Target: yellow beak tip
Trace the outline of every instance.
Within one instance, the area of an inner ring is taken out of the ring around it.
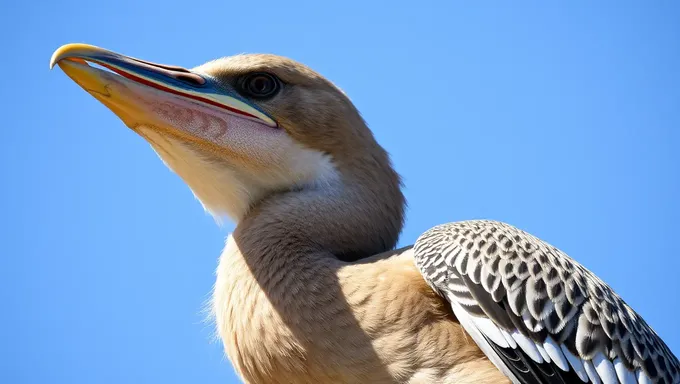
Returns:
[[[49,65],[49,69],[52,70],[58,61],[59,59],[58,54],[57,56],[58,51],[59,50],[55,51],[51,57]]]
[[[50,62],[50,69],[53,69],[55,65],[59,63],[62,59],[77,57],[86,56],[93,53],[108,53],[108,51],[98,47],[91,45],[80,43],[71,43],[63,45],[54,51],[51,57]]]

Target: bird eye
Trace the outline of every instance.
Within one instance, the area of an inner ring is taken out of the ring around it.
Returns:
[[[273,97],[278,92],[280,85],[280,83],[276,77],[267,73],[257,73],[246,76],[241,87],[244,92],[249,96],[260,99]]]

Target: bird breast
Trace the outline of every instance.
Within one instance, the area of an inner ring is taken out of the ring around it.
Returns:
[[[218,331],[228,356],[241,378],[248,383],[459,383],[504,383],[508,382],[487,359],[452,316],[446,305],[425,282],[415,267],[410,249],[383,254],[353,265],[326,259],[289,261],[260,271],[245,259],[231,235],[220,259],[213,299],[213,310]]]

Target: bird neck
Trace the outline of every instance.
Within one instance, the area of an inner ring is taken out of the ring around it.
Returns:
[[[353,260],[372,255],[393,247],[400,229],[403,205],[399,204],[390,207],[380,202],[381,188],[373,189],[344,182],[321,189],[310,188],[272,195],[262,200],[239,222],[236,229],[229,237],[218,268],[212,303],[213,314],[227,353],[239,373],[253,382],[292,382],[284,378],[267,377],[267,372],[296,372],[297,366],[318,368],[325,365],[324,361],[318,361],[314,341],[333,331],[333,320],[341,315],[340,324],[352,324],[353,315],[342,299],[344,295],[337,274],[346,264],[342,259]],[[343,361],[351,361],[351,358],[337,358]]]
[[[263,372],[296,371],[287,365],[293,362],[301,366],[323,366],[324,362],[316,360],[313,340],[333,331],[333,319],[342,316],[341,323],[351,325],[353,316],[342,300],[344,294],[337,273],[350,262],[394,248],[403,222],[404,199],[400,189],[399,177],[389,166],[385,156],[386,168],[363,166],[371,163],[370,159],[334,159],[338,169],[358,169],[362,171],[344,174],[341,170],[336,182],[273,194],[262,199],[250,209],[229,237],[218,267],[212,305],[216,323],[227,353],[242,376],[249,377],[252,382],[292,382],[283,378],[274,380]],[[244,313],[248,321],[241,321]],[[262,371],[257,367],[271,367]]]
[[[238,224],[231,236],[228,246],[238,251],[230,253],[243,261],[261,289],[270,294],[287,293],[279,289],[290,280],[306,283],[301,271],[360,260],[394,248],[402,227],[405,202],[400,187],[399,175],[391,168],[386,152],[376,152],[371,159],[358,157],[338,160],[339,177],[333,183],[308,187],[269,195],[257,203]],[[385,167],[359,166],[362,164],[385,164]],[[344,174],[341,170],[354,170]],[[350,160],[361,164],[350,164]]]

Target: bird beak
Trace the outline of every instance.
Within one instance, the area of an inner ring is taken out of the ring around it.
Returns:
[[[90,45],[80,44],[67,44],[56,50],[52,56],[50,63],[50,69],[56,64],[74,81],[110,109],[130,127],[147,126],[178,131],[184,128],[185,132],[179,132],[196,138],[200,125],[205,126],[214,121],[205,119],[211,117],[225,117],[225,113],[231,118],[246,119],[271,127],[277,127],[277,123],[254,105],[249,103],[236,94],[217,86],[215,82],[207,76],[179,67],[156,64],[126,56]]]

